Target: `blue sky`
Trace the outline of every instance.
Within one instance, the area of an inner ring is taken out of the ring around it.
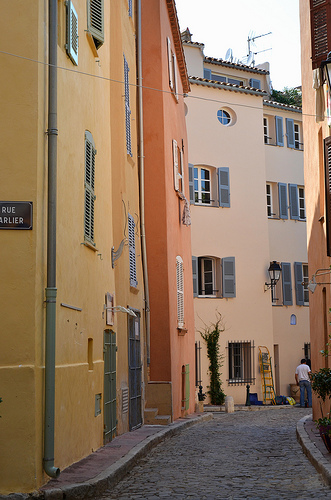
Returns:
[[[255,40],[254,52],[272,48],[255,56],[256,65],[269,60],[273,87],[277,90],[282,90],[285,86],[294,87],[301,84],[300,51],[299,0],[238,0],[234,1],[222,0],[176,0],[177,11],[181,30],[189,28],[193,36],[191,40],[205,44],[204,52],[206,56],[225,58],[227,49],[231,48],[235,57],[240,59],[247,54],[248,48],[247,41],[248,35],[252,33],[256,36],[271,32],[272,34]]]

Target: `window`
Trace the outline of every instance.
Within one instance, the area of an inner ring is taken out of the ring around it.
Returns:
[[[236,297],[235,268],[235,257],[229,257],[221,259],[217,257],[210,257],[204,256],[202,257],[192,257],[193,289],[194,296],[206,297],[231,298]]]
[[[320,67],[322,61],[326,59],[331,46],[331,33],[329,21],[331,13],[331,7],[330,3],[324,0],[311,0],[310,5],[311,40],[312,48],[312,68],[315,69]]]
[[[290,218],[294,220],[305,220],[305,207],[304,188],[293,184],[288,185],[289,194],[289,198]]]
[[[259,79],[255,79],[251,78],[249,81],[250,88],[251,87],[252,87],[260,90],[261,88],[261,81]]]
[[[211,206],[230,207],[229,167],[221,167],[217,169],[212,167],[200,167],[189,164],[189,180],[190,202],[193,204],[197,204],[207,206]]]
[[[103,0],[87,0],[87,29],[88,33],[92,36],[95,47],[97,49],[103,45],[104,41],[104,7]]]
[[[266,187],[267,206],[267,213],[268,217],[272,217],[273,214],[274,216],[272,209],[272,189],[271,184],[268,184],[267,182]]]
[[[85,131],[85,177],[84,182],[85,192],[84,215],[84,240],[95,246],[94,237],[94,210],[95,194],[94,190],[95,184],[95,162],[96,150],[92,135],[89,131]]]
[[[217,117],[219,121],[222,125],[229,125],[230,121],[231,123],[231,118],[230,114],[226,111],[221,109],[222,110],[218,110],[217,115]]]
[[[71,60],[72,60],[73,64],[78,65],[78,18],[77,13],[71,1],[69,0],[66,5],[67,11],[67,30],[66,49],[67,53]]]
[[[184,328],[184,288],[183,265],[183,261],[181,257],[177,255],[176,260],[176,272],[177,294],[177,322],[178,328]]]
[[[299,218],[300,220],[304,220],[306,219],[305,208],[305,203],[304,188],[302,187],[298,187],[299,206]]]
[[[177,101],[178,100],[177,81],[177,63],[176,56],[172,50],[171,47],[171,42],[169,36],[167,39],[168,64],[169,84],[169,86],[175,97]]]
[[[300,128],[298,123],[294,123],[294,148],[297,149],[301,149],[300,146],[301,146],[300,137]]]
[[[229,374],[228,383],[232,385],[251,384],[255,382],[254,369],[254,341],[238,341],[234,342],[228,342],[228,362]]]
[[[293,119],[286,118],[286,129],[287,143],[287,147],[292,148],[299,150],[301,145],[300,138],[300,125],[299,123],[295,123]]]
[[[309,305],[309,292],[308,287],[309,279],[308,268],[308,264],[304,264],[300,262],[294,262],[295,289],[296,293],[296,304],[301,306],[305,305]]]
[[[179,148],[176,140],[172,140],[173,148],[173,159],[174,181],[174,186],[175,190],[181,193],[184,193],[184,175],[183,154],[183,150]]]
[[[276,183],[268,182],[266,185],[267,211],[268,218],[273,218],[288,219],[288,208],[289,210],[291,219],[294,220],[306,221],[304,187],[294,184]]]
[[[268,144],[269,138],[268,133],[268,118],[266,117],[264,117],[263,120],[264,137],[264,144]]]
[[[129,66],[124,55],[124,79],[125,101],[125,116],[126,138],[126,149],[128,155],[132,156],[131,141],[131,113],[130,106],[129,83]]]
[[[128,229],[129,251],[129,259],[130,281],[130,286],[135,287],[138,285],[136,273],[136,262],[135,239],[135,228],[136,226],[132,215],[128,214]]]

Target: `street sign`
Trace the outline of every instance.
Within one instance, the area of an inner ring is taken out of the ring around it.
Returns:
[[[14,201],[0,201],[0,229],[21,229],[32,230],[32,208],[33,204],[32,202]]]

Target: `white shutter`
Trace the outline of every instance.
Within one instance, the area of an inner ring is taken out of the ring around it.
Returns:
[[[177,292],[177,314],[178,328],[182,328],[184,325],[184,288],[183,265],[183,261],[181,257],[177,255],[176,260],[176,270]]]
[[[179,169],[178,176],[181,181],[181,191],[184,195],[185,191],[184,182],[184,156],[183,151],[184,150],[180,149],[180,155],[179,160],[180,158],[179,165]]]
[[[174,187],[176,191],[179,191],[179,180],[178,161],[178,150],[177,141],[175,140],[172,141],[173,147],[173,162],[174,182]]]
[[[78,16],[76,11],[71,1],[69,0],[67,4],[67,35],[66,50],[68,55],[74,64],[78,66]]]
[[[168,67],[169,79],[169,85],[172,91],[173,89],[174,91],[174,83],[173,66],[172,55],[171,46],[171,42],[169,36],[167,39],[168,63]]]
[[[177,61],[176,56],[177,55],[173,54],[173,71],[174,87],[174,91],[176,100],[178,101],[178,96],[177,79]]]

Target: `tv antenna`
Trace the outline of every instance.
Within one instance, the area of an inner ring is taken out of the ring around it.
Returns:
[[[251,31],[248,36],[247,43],[248,41],[248,56],[247,63],[249,66],[252,62],[253,66],[255,64],[254,57],[256,54],[270,50],[272,49],[270,48],[255,52],[252,51],[251,44],[251,42],[253,46],[256,46],[255,41],[257,39],[272,34],[272,32],[270,32],[260,35],[256,35]]]

